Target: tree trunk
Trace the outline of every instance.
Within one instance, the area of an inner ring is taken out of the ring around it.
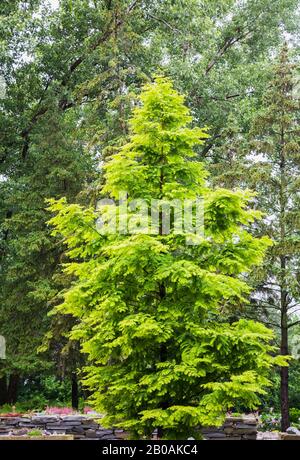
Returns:
[[[289,416],[289,401],[288,382],[289,372],[288,367],[282,367],[280,372],[281,378],[281,432],[285,432],[290,425]],[[281,353],[284,354],[286,353]]]
[[[288,307],[287,276],[287,257],[285,253],[280,254],[280,298],[281,320],[280,326],[281,338],[281,344],[280,351],[282,355],[288,355]],[[286,226],[287,191],[286,172],[285,136],[284,129],[284,125],[281,128],[280,153],[280,225],[280,247],[282,251],[285,247],[287,237]],[[282,367],[280,371],[281,383],[280,395],[281,397],[281,431],[286,431],[290,424],[289,417],[289,390],[288,386],[289,374],[288,367]]]
[[[159,362],[165,362],[167,358],[167,351],[166,344],[163,342],[160,346],[159,355]],[[162,236],[163,234],[164,214],[162,209],[160,207],[159,214],[159,235]],[[159,297],[161,303],[165,299],[166,295],[166,287],[162,282],[159,286]],[[161,165],[160,176],[160,199],[164,198],[163,197],[163,193],[164,177],[163,167]],[[158,439],[163,439],[164,431],[163,427],[157,427],[157,433]],[[168,402],[163,400],[160,404],[160,408],[164,410],[168,408]],[[164,157],[162,151],[162,165],[164,164]]]
[[[281,399],[281,430],[284,432],[290,426],[289,415],[289,391],[288,387],[289,373],[288,367],[281,367],[280,373],[281,379],[281,389],[280,393]],[[281,344],[280,351],[282,355],[288,355],[288,333],[287,296],[287,292],[283,289],[281,289]],[[282,271],[285,271],[286,265],[285,257],[283,255],[281,258],[281,267]]]
[[[6,376],[4,376],[0,378],[0,406],[7,403],[7,396],[8,398],[7,389],[7,381]]]
[[[18,374],[15,373],[10,375],[9,380],[8,389],[8,393],[7,400],[9,404],[15,404],[17,400],[18,394],[18,390],[20,378],[19,374]]]
[[[79,406],[79,398],[78,383],[77,374],[76,372],[72,372],[71,381],[72,386],[71,389],[72,407],[73,409],[78,410]]]

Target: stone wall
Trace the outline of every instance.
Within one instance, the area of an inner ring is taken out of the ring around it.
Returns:
[[[118,439],[116,436],[119,430],[109,430],[104,428],[95,420],[87,416],[75,415],[64,416],[46,415],[37,415],[29,417],[28,416],[20,417],[0,417],[0,441],[1,439],[1,435],[13,435],[17,436],[24,435],[37,428],[46,434],[69,434],[74,436],[74,439],[85,440],[113,440]]]
[[[38,429],[45,434],[72,435],[78,440],[114,440],[126,438],[127,433],[122,430],[107,429],[103,428],[99,422],[90,417],[82,415],[54,416],[56,415],[34,415],[36,416],[10,417],[0,417],[0,441],[2,436],[6,435],[18,436],[25,435],[32,430]],[[257,419],[253,416],[243,416],[241,417],[227,417],[223,426],[219,428],[206,428],[201,430],[205,440],[255,440],[257,433]]]
[[[300,441],[300,435],[287,433],[279,433],[279,439],[282,440],[293,440]]]
[[[205,440],[256,440],[257,434],[257,419],[253,416],[242,416],[240,417],[227,417],[222,427],[216,428],[206,428],[201,430]]]

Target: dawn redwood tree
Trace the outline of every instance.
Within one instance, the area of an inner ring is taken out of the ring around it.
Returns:
[[[154,198],[162,205],[171,200],[195,199],[199,196],[204,198],[205,236],[183,234],[171,227],[170,233],[162,231],[163,211],[159,212],[158,232],[147,233],[142,218],[132,233],[111,232],[111,217],[114,210],[118,211],[117,221],[125,220],[124,203],[106,205],[96,212],[76,204],[67,204],[65,199],[51,201],[53,233],[63,235],[72,261],[65,265],[66,274],[75,276],[73,284],[64,294],[64,301],[55,311],[77,318],[70,338],[81,341],[82,351],[88,356],[89,364],[86,368],[85,384],[92,393],[91,401],[97,409],[105,412],[104,425],[121,427],[131,431],[133,437],[148,436],[158,427],[160,437],[178,439],[197,434],[196,426],[222,423],[226,410],[238,402],[251,409],[259,405],[259,398],[268,382],[268,372],[274,364],[286,364],[286,357],[274,357],[273,333],[260,323],[244,320],[231,324],[222,321],[222,309],[228,305],[243,303],[249,289],[242,276],[254,265],[261,263],[266,248],[270,243],[268,238],[254,238],[246,229],[247,225],[260,216],[260,212],[247,209],[251,193],[208,188],[205,181],[206,173],[201,163],[196,161],[193,148],[207,137],[205,130],[189,127],[192,119],[181,95],[176,92],[168,79],[157,77],[154,83],[145,86],[131,122],[131,139],[105,166],[105,184],[101,194],[117,200],[121,191],[127,191],[129,207],[127,220],[131,225],[140,219],[139,211],[130,207],[134,200],[143,199],[149,204]],[[103,223],[101,232],[95,222],[101,212]],[[187,244],[187,238],[193,239],[193,244]]]

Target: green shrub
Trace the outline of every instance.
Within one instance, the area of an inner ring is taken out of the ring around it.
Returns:
[[[42,436],[43,434],[44,433],[40,430],[38,429],[34,429],[30,431],[26,434],[29,436]]]
[[[296,408],[291,408],[290,411],[290,420],[291,424],[299,424],[300,420],[300,409]]]
[[[54,376],[41,376],[43,377],[27,379],[21,388],[19,393],[18,402],[24,411],[31,410],[36,410],[40,411],[45,409],[48,406],[65,406],[71,403],[71,383],[69,379],[61,380]]]
[[[271,411],[269,412],[265,412],[261,414],[259,428],[258,426],[259,431],[280,431],[281,418],[280,413],[279,413]]]

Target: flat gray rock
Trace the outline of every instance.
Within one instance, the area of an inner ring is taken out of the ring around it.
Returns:
[[[300,431],[295,427],[291,426],[292,427],[287,428],[286,432],[290,434],[300,435]]]
[[[226,438],[226,434],[224,433],[217,432],[215,433],[207,433],[203,436],[206,438],[211,439],[222,439]]]
[[[91,420],[86,417],[83,415],[66,415],[61,417],[61,420],[71,422],[73,422],[87,420],[90,422]]]
[[[16,425],[23,420],[22,419],[21,417],[10,417],[12,418],[8,418],[4,419],[5,426],[6,425]]]
[[[48,416],[44,415],[46,416],[33,416],[31,420],[33,423],[42,424],[54,422],[57,422],[59,419],[59,417],[55,416]]]

